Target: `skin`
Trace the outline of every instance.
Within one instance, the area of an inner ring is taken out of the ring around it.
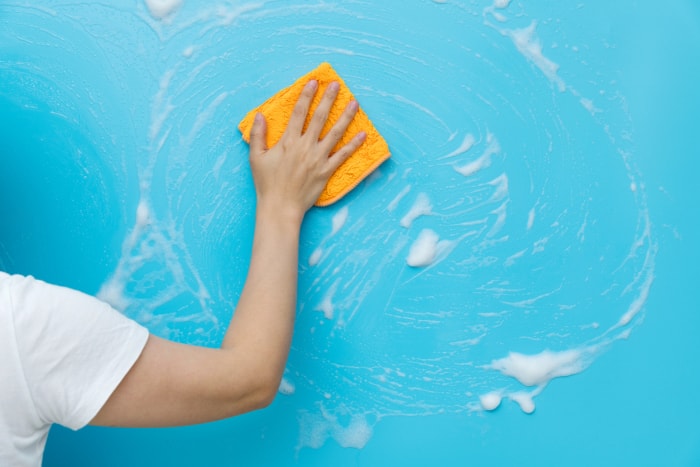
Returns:
[[[307,128],[302,131],[319,84],[312,80],[304,87],[282,139],[272,148],[266,148],[266,123],[262,114],[257,115],[251,132],[250,163],[257,195],[255,231],[250,265],[245,285],[221,347],[213,349],[172,342],[150,335],[140,357],[91,423],[92,425],[134,427],[174,426],[206,422],[229,417],[268,406],[276,395],[284,370],[292,338],[296,306],[298,255],[300,228],[305,214],[313,205],[333,172],[364,142],[366,135],[362,131],[337,152],[330,154],[357,112],[357,103],[353,101],[347,107],[339,120],[321,140],[320,136],[338,92],[338,83],[329,85]]]

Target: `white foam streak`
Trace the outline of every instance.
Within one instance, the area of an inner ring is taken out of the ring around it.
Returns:
[[[344,206],[333,216],[332,221],[332,230],[330,235],[333,236],[343,227],[347,220],[349,215],[349,210],[347,206]]]
[[[467,134],[459,147],[450,153],[446,155],[441,157],[440,159],[444,159],[453,157],[464,153],[470,150],[476,142],[475,137],[471,134]]]
[[[463,166],[453,168],[459,173],[464,176],[470,176],[482,169],[487,167],[490,165],[492,156],[500,152],[500,145],[497,139],[489,134],[488,139],[489,144],[486,149],[479,158]]]
[[[560,92],[564,92],[566,88],[564,81],[557,75],[560,66],[543,55],[541,42],[535,33],[537,22],[533,20],[527,28],[501,31],[509,36],[520,53],[542,71],[549,80],[555,84]]]
[[[394,211],[398,205],[401,200],[409,193],[411,189],[411,185],[407,185],[401,190],[389,204],[386,209],[390,212]]]
[[[425,193],[419,193],[414,204],[401,220],[400,225],[405,228],[409,228],[412,224],[414,220],[421,216],[432,214],[432,206],[428,197]]]
[[[322,311],[326,319],[332,320],[334,316],[334,306],[332,300],[338,288],[341,279],[337,279],[330,288],[324,297],[322,301],[315,309],[317,311]]]

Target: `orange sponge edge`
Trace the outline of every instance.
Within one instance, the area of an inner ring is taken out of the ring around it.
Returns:
[[[267,123],[267,144],[270,148],[278,142],[285,130],[295,105],[305,84],[314,79],[318,81],[318,89],[311,106],[304,128],[305,130],[328,85],[335,80],[341,85],[338,95],[329,115],[328,120],[321,133],[321,139],[338,120],[347,105],[354,97],[347,86],[330,64],[324,62],[315,69],[302,77],[289,87],[281,90],[258,107],[250,111],[242,120],[238,126],[246,142],[250,142],[250,133],[256,113],[260,112],[265,116]],[[334,172],[315,204],[319,206],[326,206],[334,203],[347,194],[380,165],[390,157],[390,151],[386,142],[376,129],[361,107],[343,137],[332,151],[335,152],[349,142],[359,131],[367,132],[367,138],[361,147]]]

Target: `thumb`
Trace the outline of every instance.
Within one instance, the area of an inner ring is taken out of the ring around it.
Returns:
[[[250,136],[250,152],[251,156],[257,156],[267,151],[267,145],[266,141],[267,131],[266,119],[262,113],[258,112],[255,117]]]

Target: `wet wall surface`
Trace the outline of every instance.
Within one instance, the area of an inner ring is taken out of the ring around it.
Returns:
[[[339,203],[309,212],[302,231],[299,303],[293,346],[278,397],[270,408],[231,420],[194,427],[159,430],[87,429],[74,433],[56,426],[49,437],[45,465],[464,465],[693,465],[700,462],[695,335],[700,325],[694,291],[698,271],[695,125],[700,52],[700,10],[691,2],[677,1],[663,7],[624,2],[544,5],[513,1],[479,2],[218,2],[162,0],[121,4],[48,1],[37,5],[11,1],[0,4],[0,265],[5,271],[26,274],[95,294],[162,337],[200,345],[218,346],[240,293],[249,261],[255,203],[245,144],[235,126],[250,109],[326,60],[336,68],[389,145],[393,157]]]

